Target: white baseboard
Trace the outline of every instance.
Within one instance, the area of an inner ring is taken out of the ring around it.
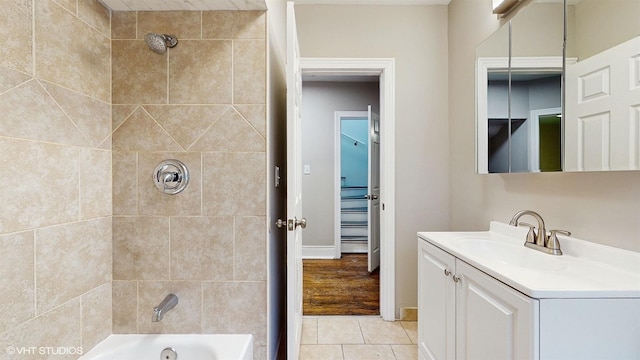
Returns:
[[[368,253],[368,248],[366,243],[364,244],[342,244],[341,247],[341,252],[344,253]]]
[[[335,259],[336,250],[334,246],[302,246],[302,259]]]

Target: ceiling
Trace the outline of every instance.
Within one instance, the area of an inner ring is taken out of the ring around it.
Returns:
[[[99,0],[107,7],[115,11],[157,11],[180,10],[267,10],[267,0]],[[295,4],[336,5],[448,5],[451,0],[295,0]]]

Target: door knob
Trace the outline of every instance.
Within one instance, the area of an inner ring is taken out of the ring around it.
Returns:
[[[295,225],[296,227],[299,226],[303,229],[305,229],[307,224],[306,218],[303,218],[299,220],[296,219],[295,221]]]
[[[294,218],[295,219],[290,219],[286,220],[278,219],[275,224],[278,228],[282,228],[286,223],[287,229],[287,230],[291,231],[295,230],[295,228],[299,226],[303,229],[305,229],[307,224],[307,220],[304,218],[300,219]]]
[[[368,195],[364,195],[364,199],[365,198],[369,200],[377,200],[379,198],[378,195],[372,194],[366,194]]]

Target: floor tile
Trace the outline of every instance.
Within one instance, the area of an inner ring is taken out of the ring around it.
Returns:
[[[395,356],[396,360],[418,360],[418,349],[417,345],[391,345],[391,347]]]
[[[417,336],[418,338],[417,321],[401,321],[401,324],[410,339],[412,344],[416,344],[418,343]]]
[[[343,354],[341,345],[301,345],[300,360],[343,360]]]
[[[379,360],[397,360],[390,345],[343,345],[344,360],[370,360],[374,359]]]
[[[357,317],[322,317],[318,319],[318,344],[364,344],[364,340],[360,329],[360,325]]]
[[[361,317],[359,321],[366,344],[411,344],[411,340],[407,334],[399,321],[393,322],[385,321],[380,318]]]
[[[301,344],[318,344],[318,318],[303,318]]]

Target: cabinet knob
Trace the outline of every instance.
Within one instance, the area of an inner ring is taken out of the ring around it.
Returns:
[[[445,276],[447,276],[451,275],[451,272],[449,270],[445,268],[444,271]]]
[[[455,274],[452,278],[454,282],[459,283],[457,282],[461,281],[461,278],[456,275]]]

